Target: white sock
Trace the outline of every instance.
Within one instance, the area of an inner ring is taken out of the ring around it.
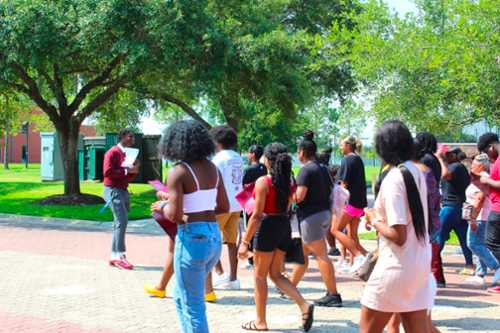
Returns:
[[[112,259],[114,260],[119,259],[119,253],[117,252],[112,252]]]

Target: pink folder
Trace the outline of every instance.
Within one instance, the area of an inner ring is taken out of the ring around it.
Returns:
[[[153,211],[151,215],[171,239],[175,241],[175,237],[177,233],[177,223],[173,222],[166,218],[163,212]],[[168,188],[158,180],[149,181],[147,182],[152,186],[158,191],[162,191],[168,193]]]

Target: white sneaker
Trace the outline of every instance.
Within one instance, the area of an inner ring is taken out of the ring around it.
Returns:
[[[229,282],[229,275],[225,272],[221,275],[213,274],[212,283],[212,285],[215,289],[215,287],[226,283]]]
[[[215,286],[212,288],[219,290],[239,290],[240,288],[240,283],[239,279],[237,279],[233,281],[227,281],[226,283]]]
[[[254,266],[248,261],[243,264],[239,266],[240,268],[241,269],[246,270],[250,270],[254,268]]]
[[[337,271],[338,273],[343,274],[349,274],[350,270],[351,270],[351,266],[347,264],[345,267],[338,268]]]
[[[500,279],[500,267],[496,269],[494,275],[493,279],[491,283],[492,284],[496,284]]]
[[[366,259],[366,257],[362,255],[359,256],[354,258],[352,267],[351,268],[349,272],[351,274],[353,274],[359,270],[363,265]]]
[[[346,259],[344,260],[339,260],[334,263],[334,266],[340,268],[345,268],[348,264],[349,261]]]
[[[486,284],[486,282],[484,278],[478,276],[474,276],[470,278],[468,278],[467,277],[466,282],[474,284],[478,284],[482,285]]]

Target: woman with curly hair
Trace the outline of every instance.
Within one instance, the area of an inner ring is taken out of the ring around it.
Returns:
[[[266,319],[266,306],[268,295],[268,288],[267,279],[268,275],[278,288],[287,294],[296,302],[300,309],[303,317],[303,327],[306,332],[312,327],[314,305],[306,302],[295,286],[285,277],[281,273],[285,255],[291,243],[291,225],[287,214],[290,208],[295,187],[294,181],[291,175],[292,162],[286,148],[283,144],[275,142],[266,146],[264,153],[266,166],[269,170],[270,175],[260,177],[256,182],[254,195],[255,203],[254,210],[238,251],[239,258],[243,259],[248,257],[248,247],[250,240],[254,237],[253,243],[254,253],[255,303],[258,317],[242,326],[246,330],[268,330]]]
[[[176,280],[174,291],[174,299],[183,332],[209,332],[206,315],[205,294],[205,279],[220,257],[222,246],[221,234],[215,216],[229,212],[229,203],[222,178],[216,166],[208,159],[214,152],[214,146],[213,141],[207,130],[196,120],[182,120],[172,124],[166,129],[159,146],[161,154],[168,160],[178,162],[168,170],[167,185],[169,192],[168,201],[159,201],[152,206],[154,210],[162,211],[169,220],[178,223],[178,233],[175,240],[174,261],[174,269]]]

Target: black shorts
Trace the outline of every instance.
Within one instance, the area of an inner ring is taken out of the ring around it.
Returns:
[[[264,215],[255,233],[254,237],[253,246],[255,250],[263,252],[273,252],[278,249],[284,252],[287,252],[291,242],[291,223],[287,216],[280,216],[272,215],[270,216]]]

